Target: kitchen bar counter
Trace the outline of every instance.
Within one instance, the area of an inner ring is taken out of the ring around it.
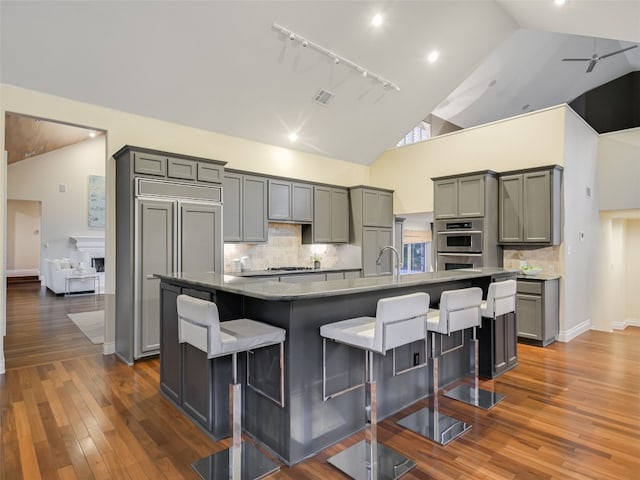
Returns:
[[[190,345],[177,343],[176,297],[182,293],[213,301],[217,304],[222,321],[246,317],[286,329],[285,356],[285,408],[249,388],[244,389],[243,430],[269,449],[288,465],[293,465],[364,428],[364,389],[360,388],[324,401],[322,379],[322,340],[318,332],[322,325],[348,318],[375,315],[377,301],[381,298],[418,292],[430,293],[432,307],[437,306],[442,291],[476,286],[486,289],[491,281],[515,278],[515,272],[498,268],[484,268],[408,275],[397,278],[389,276],[290,284],[270,281],[256,282],[246,278],[205,273],[185,273],[160,275],[161,321],[160,390],[181,409],[215,438],[228,436],[228,388],[231,366],[229,357],[207,360],[206,355]],[[432,381],[427,370],[421,367],[393,377],[393,356],[390,351],[386,356],[376,356],[374,364],[378,386],[378,415],[381,420],[427,396]],[[333,342],[327,342],[326,395],[360,384],[363,378],[364,356],[361,351]],[[242,358],[250,384],[273,396],[278,396],[278,348],[266,347]],[[439,370],[440,385],[447,385],[464,377],[469,371],[469,348],[461,348],[448,353]],[[425,341],[420,341],[396,349],[396,367],[400,370],[425,361]],[[471,336],[467,330],[465,344]]]

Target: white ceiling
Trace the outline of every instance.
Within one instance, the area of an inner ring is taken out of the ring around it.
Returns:
[[[466,127],[516,114],[529,110],[565,102],[595,86],[640,67],[640,48],[602,60],[591,74],[585,74],[586,64],[560,61],[565,56],[590,57],[594,50],[601,54],[640,42],[640,1],[571,1],[560,9],[550,0],[528,1],[260,1],[28,2],[0,1],[0,80],[5,83],[164,120],[368,165],[430,112]],[[399,85],[400,92],[382,88],[380,84],[310,48],[304,48],[273,29],[273,21]],[[310,100],[321,87],[336,94],[328,108],[316,105]],[[382,28],[371,27],[370,18],[379,10],[386,17]],[[432,65],[424,60],[430,49],[440,50],[440,59]],[[298,130],[299,142],[290,145],[287,135]],[[596,41],[582,36],[614,39]]]

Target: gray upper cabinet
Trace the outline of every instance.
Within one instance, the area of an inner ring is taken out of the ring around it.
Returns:
[[[363,225],[379,227],[393,227],[393,196],[392,192],[367,189],[362,189],[362,219]]]
[[[452,177],[434,178],[434,218],[441,219],[471,217],[485,217],[485,197],[486,193],[485,184],[486,173],[482,174],[476,174]]]
[[[561,243],[560,204],[562,167],[556,165],[552,166],[502,173],[499,179],[499,242],[505,244],[522,244],[557,245]]]
[[[279,221],[306,222],[311,223],[313,220],[313,186],[308,184],[283,180],[269,179],[268,184],[268,193],[269,197],[268,206],[268,220]]]
[[[225,171],[223,178],[224,204],[224,242],[262,243],[267,241],[268,224],[267,217],[267,178],[235,172]]]
[[[146,176],[161,177],[169,179],[181,180],[210,183],[221,183],[224,170],[224,162],[187,156],[181,156],[145,149],[141,149],[133,153],[134,161],[134,174],[141,176]]]
[[[349,204],[348,191],[345,189],[327,186],[321,186],[317,185],[313,187],[314,200],[313,198],[313,225],[308,228],[303,228],[303,243],[348,243],[349,239]]]

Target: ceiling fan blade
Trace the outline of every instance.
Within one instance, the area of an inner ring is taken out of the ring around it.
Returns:
[[[596,60],[592,60],[589,64],[587,68],[586,73],[590,73],[594,68],[597,62]]]
[[[565,58],[561,60],[564,61],[592,61],[592,59],[590,58]]]
[[[603,55],[599,57],[601,59],[609,57],[638,47],[638,45],[635,45],[628,47]]]

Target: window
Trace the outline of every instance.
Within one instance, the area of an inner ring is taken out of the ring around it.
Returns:
[[[401,272],[403,274],[417,273],[426,271],[426,255],[427,253],[426,242],[420,243],[407,243],[403,244],[403,258]]]
[[[415,143],[426,140],[430,138],[431,130],[431,125],[423,120],[417,125],[402,138],[396,145],[398,147]]]

